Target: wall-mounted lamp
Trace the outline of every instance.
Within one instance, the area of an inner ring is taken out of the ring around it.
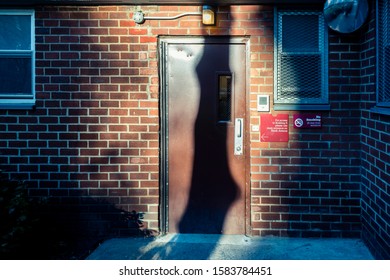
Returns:
[[[133,20],[138,24],[142,24],[147,20],[172,20],[180,18],[186,16],[202,16],[202,23],[205,25],[215,25],[216,19],[216,14],[215,10],[210,6],[206,5],[202,7],[202,12],[189,12],[170,17],[146,17],[142,11],[138,11],[134,13]]]
[[[215,20],[216,16],[215,15],[215,11],[211,6],[205,5],[202,8],[202,23],[205,25],[215,25]]]

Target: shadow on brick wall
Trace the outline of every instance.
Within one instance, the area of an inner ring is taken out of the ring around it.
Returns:
[[[103,200],[98,201],[89,197],[79,197],[73,198],[72,203],[62,203],[52,198],[29,198],[28,193],[28,187],[26,183],[8,178],[8,175],[1,171],[0,175],[0,217],[1,221],[0,230],[0,259],[27,259],[31,260],[54,259],[83,259],[105,239],[116,236],[133,236],[144,237],[153,236],[155,232],[146,228],[143,221],[143,214],[135,211],[126,212]]]

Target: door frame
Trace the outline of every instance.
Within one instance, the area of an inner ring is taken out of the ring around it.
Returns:
[[[159,214],[159,229],[161,234],[167,234],[169,226],[169,178],[168,161],[169,133],[168,129],[169,119],[168,98],[169,86],[167,76],[167,63],[168,55],[167,51],[170,44],[201,44],[206,43],[211,44],[215,43],[240,44],[245,45],[246,51],[246,55],[245,60],[246,64],[245,83],[246,87],[245,92],[245,105],[246,103],[244,122],[244,135],[245,175],[245,227],[245,235],[252,236],[251,217],[251,203],[250,180],[250,126],[249,122],[250,118],[250,110],[249,86],[250,68],[248,63],[250,63],[250,55],[249,36],[160,36],[158,39],[158,55],[160,106],[160,134],[159,138],[160,146],[159,193],[160,197]]]

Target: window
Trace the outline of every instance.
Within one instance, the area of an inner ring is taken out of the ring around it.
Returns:
[[[218,97],[219,95],[218,102],[218,120],[223,122],[227,122],[231,121],[232,98],[232,76],[231,74],[229,75],[219,75],[218,78]]]
[[[0,101],[0,108],[31,108],[35,103],[35,88],[34,90],[35,78],[34,71],[35,67],[34,16],[34,11],[18,11],[0,10]]]
[[[321,12],[313,11],[305,11],[277,10],[275,18],[275,32],[276,36],[275,49],[275,83],[274,106],[275,110],[293,110],[297,109],[304,110],[324,110],[329,109],[328,94],[328,67],[327,60],[328,54],[327,29]]]
[[[378,13],[379,19],[377,20],[378,36],[378,56],[377,54],[378,60],[377,64],[378,66],[378,73],[377,102],[377,106],[380,107],[390,108],[390,46],[390,38],[389,34],[390,28],[390,5],[389,1],[379,0],[378,3]]]

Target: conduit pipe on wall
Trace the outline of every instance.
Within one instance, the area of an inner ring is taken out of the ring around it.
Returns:
[[[215,13],[214,9],[210,6],[207,6],[207,5],[202,7],[202,12],[188,12],[180,14],[175,16],[167,17],[161,17],[145,16],[143,12],[142,11],[138,11],[134,13],[133,19],[136,23],[141,24],[142,24],[147,20],[173,20],[186,16],[202,16],[202,23],[205,25],[214,25],[215,23]]]

